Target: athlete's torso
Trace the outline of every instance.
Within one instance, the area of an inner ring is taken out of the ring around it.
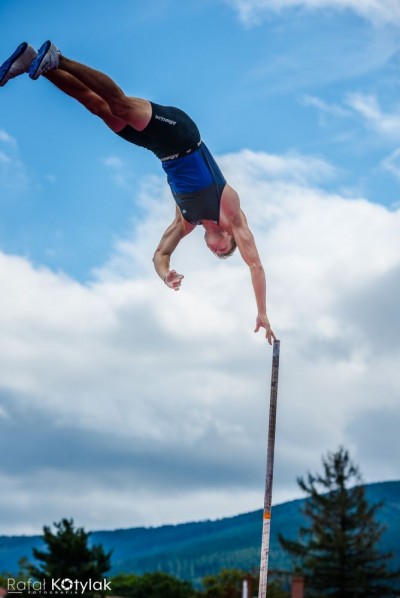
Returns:
[[[130,142],[150,150],[162,161],[162,166],[167,175],[169,185],[175,200],[185,220],[193,224],[198,224],[203,220],[211,220],[218,223],[221,197],[226,182],[217,164],[205,144],[201,142],[199,130],[193,120],[184,112],[178,108],[161,106],[152,102],[152,116],[149,123],[143,131],[138,131],[129,125],[117,134]]]

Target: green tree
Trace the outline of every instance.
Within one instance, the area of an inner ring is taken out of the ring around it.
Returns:
[[[289,593],[284,591],[282,585],[279,581],[268,576],[267,589],[267,594],[268,598],[290,598],[290,597]]]
[[[241,598],[243,589],[243,581],[247,579],[249,586],[248,586],[252,596],[258,595],[258,585],[259,579],[258,575],[235,569],[223,569],[218,574],[205,577],[202,581],[203,591],[199,593],[199,597],[203,598]],[[268,598],[289,598],[289,594],[283,590],[283,579],[273,571],[268,580],[268,588],[267,590]]]
[[[180,580],[167,574],[160,572],[146,573],[140,576],[133,574],[121,574],[112,578],[111,583],[112,591],[113,595],[122,596],[127,596],[131,598],[193,598],[197,595],[193,587],[189,582]]]
[[[281,544],[292,556],[296,567],[305,574],[307,582],[307,596],[322,598],[382,598],[386,596],[394,597],[398,595],[394,588],[395,580],[399,579],[399,574],[390,570],[387,563],[394,555],[387,553],[380,553],[378,544],[384,530],[375,517],[381,503],[370,506],[367,501],[358,468],[351,461],[347,450],[341,448],[335,453],[330,453],[322,460],[324,473],[297,479],[299,486],[308,496],[304,509],[304,513],[308,521],[308,525],[299,529],[299,542],[280,537]]]
[[[101,545],[89,547],[88,542],[90,534],[85,532],[83,528],[74,528],[73,520],[63,519],[60,523],[55,523],[56,533],[52,532],[49,526],[44,526],[44,541],[47,546],[47,552],[34,548],[33,555],[42,564],[39,566],[29,565],[29,574],[39,580],[47,580],[50,584],[52,579],[68,579],[86,582],[90,580],[100,582],[104,579],[104,575],[110,568],[111,552],[105,553]]]
[[[7,589],[11,589],[13,582],[19,583],[20,582],[22,583],[27,581],[29,577],[29,563],[27,557],[21,557],[18,562],[19,569],[17,574],[3,571],[0,574],[0,587]],[[19,598],[23,598],[23,593],[19,594]]]
[[[207,598],[241,598],[242,596],[243,580],[250,577],[247,573],[243,571],[235,569],[223,569],[216,575],[207,576],[201,581],[204,589],[201,595]],[[255,578],[253,578],[253,593],[255,593]]]

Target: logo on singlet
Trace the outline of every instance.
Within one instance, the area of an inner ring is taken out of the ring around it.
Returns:
[[[170,119],[160,116],[156,114],[154,118],[161,121],[171,125],[173,126],[177,124],[177,121],[174,121]]]

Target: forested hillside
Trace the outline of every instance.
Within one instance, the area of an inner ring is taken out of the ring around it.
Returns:
[[[158,570],[170,573],[181,578],[196,581],[223,568],[257,569],[259,565],[262,519],[262,510],[214,521],[206,521],[149,528],[135,528],[110,531],[99,531],[91,533],[92,544],[102,544],[106,550],[112,549],[112,574],[123,572],[133,572],[140,573]],[[400,568],[400,481],[371,484],[366,487],[368,500],[372,503],[384,501],[382,508],[378,511],[378,520],[386,525],[387,529],[382,540],[382,551],[391,550],[397,554],[392,563]],[[277,538],[279,532],[286,536],[295,538],[299,527],[303,521],[301,510],[303,499],[273,506],[272,519],[270,563],[271,569],[290,569],[290,561],[279,545]],[[0,571],[14,573],[18,572],[18,560],[25,556],[32,561],[32,547],[41,545],[41,538],[37,536],[30,537],[22,536],[11,537],[1,536],[0,541]]]

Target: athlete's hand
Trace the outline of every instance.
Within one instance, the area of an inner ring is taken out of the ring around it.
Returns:
[[[182,280],[184,277],[183,275],[179,274],[174,270],[170,270],[166,275],[164,279],[165,284],[170,288],[176,291],[178,291],[180,288]]]
[[[258,314],[256,321],[256,326],[254,332],[258,332],[261,327],[266,329],[266,333],[265,335],[270,345],[272,345],[272,339],[276,340],[275,334],[273,332],[270,326],[270,324],[268,318],[266,314]]]

